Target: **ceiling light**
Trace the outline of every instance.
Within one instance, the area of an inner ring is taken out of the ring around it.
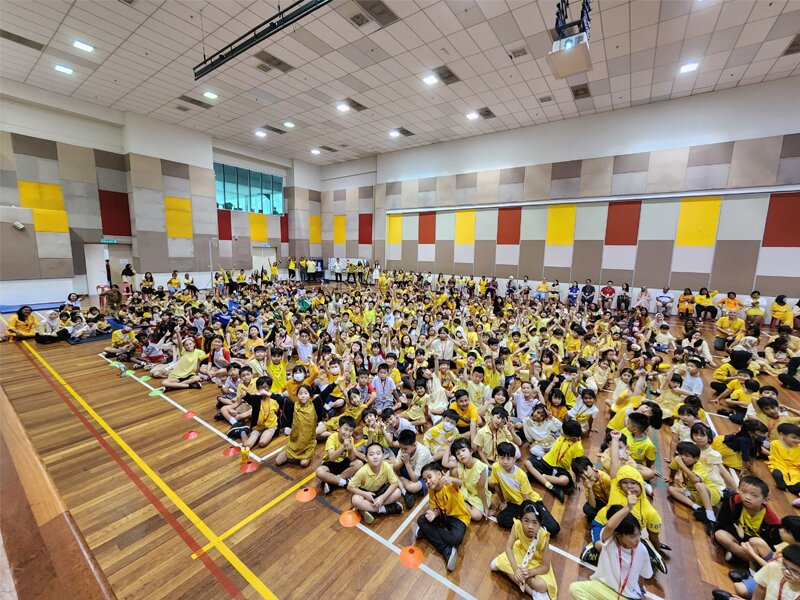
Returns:
[[[87,52],[93,52],[94,48],[94,47],[86,43],[79,40],[77,40],[73,42],[73,46],[78,49]]]
[[[215,100],[218,98],[218,94],[215,93],[210,91],[208,91],[203,94],[203,96],[211,100]]]
[[[267,133],[261,130],[257,130],[254,132],[257,137],[261,138],[265,138],[267,135]]]
[[[437,83],[438,83],[439,79],[434,75],[433,74],[429,74],[423,78],[423,82],[427,84],[428,85],[433,85]]]
[[[680,74],[683,74],[695,71],[698,68],[699,64],[698,62],[690,62],[685,64],[680,67]]]
[[[389,131],[389,136],[393,138],[399,137],[401,135],[399,131],[395,129]]]
[[[73,69],[70,68],[66,66],[60,65],[55,65],[55,70],[62,73],[69,75],[73,74]]]
[[[318,155],[322,152],[319,150],[320,149],[314,148],[310,150],[311,153],[315,155]]]
[[[286,121],[283,123],[284,127],[285,127],[290,129],[295,127],[295,124],[292,122],[290,121]]]
[[[343,112],[348,112],[351,108],[349,104],[342,102],[338,104],[337,104],[336,108],[340,111]]]
[[[471,112],[466,114],[467,119],[471,120],[475,120],[478,119],[480,115],[476,112]]]

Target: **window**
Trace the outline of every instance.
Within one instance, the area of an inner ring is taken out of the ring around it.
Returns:
[[[214,163],[216,196],[218,207],[231,210],[238,210],[258,213],[282,215],[284,210],[283,193],[283,177],[218,163]]]

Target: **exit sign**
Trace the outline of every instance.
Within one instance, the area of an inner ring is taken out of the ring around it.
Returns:
[[[112,239],[108,238],[109,239],[104,238],[100,240],[101,245],[102,244],[118,244],[118,242],[116,239]]]

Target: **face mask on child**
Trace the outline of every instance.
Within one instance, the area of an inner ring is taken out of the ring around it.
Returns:
[[[442,427],[445,432],[449,432],[453,430],[455,426],[453,423],[445,422],[443,422]]]
[[[331,374],[336,375],[340,374],[340,370],[339,366],[333,366],[330,368]]]
[[[302,382],[305,378],[304,374],[301,372],[297,372],[299,373],[294,373],[293,376],[294,381],[298,382]]]

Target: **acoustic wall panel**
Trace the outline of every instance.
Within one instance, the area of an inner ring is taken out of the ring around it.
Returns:
[[[719,218],[719,225],[717,231],[717,246],[721,240],[759,240],[763,238],[770,198],[768,193],[759,195],[733,196],[723,196]]]
[[[347,238],[345,229],[346,225],[345,215],[333,215],[333,238],[334,244],[344,244]]]
[[[188,198],[183,198],[168,196],[164,196],[164,203],[166,231],[168,238],[191,238],[193,234],[191,200]]]
[[[680,203],[679,215],[675,240],[676,246],[694,246],[713,247],[715,243],[720,210],[722,200],[722,196],[709,196],[707,197],[699,197],[683,198]]]

